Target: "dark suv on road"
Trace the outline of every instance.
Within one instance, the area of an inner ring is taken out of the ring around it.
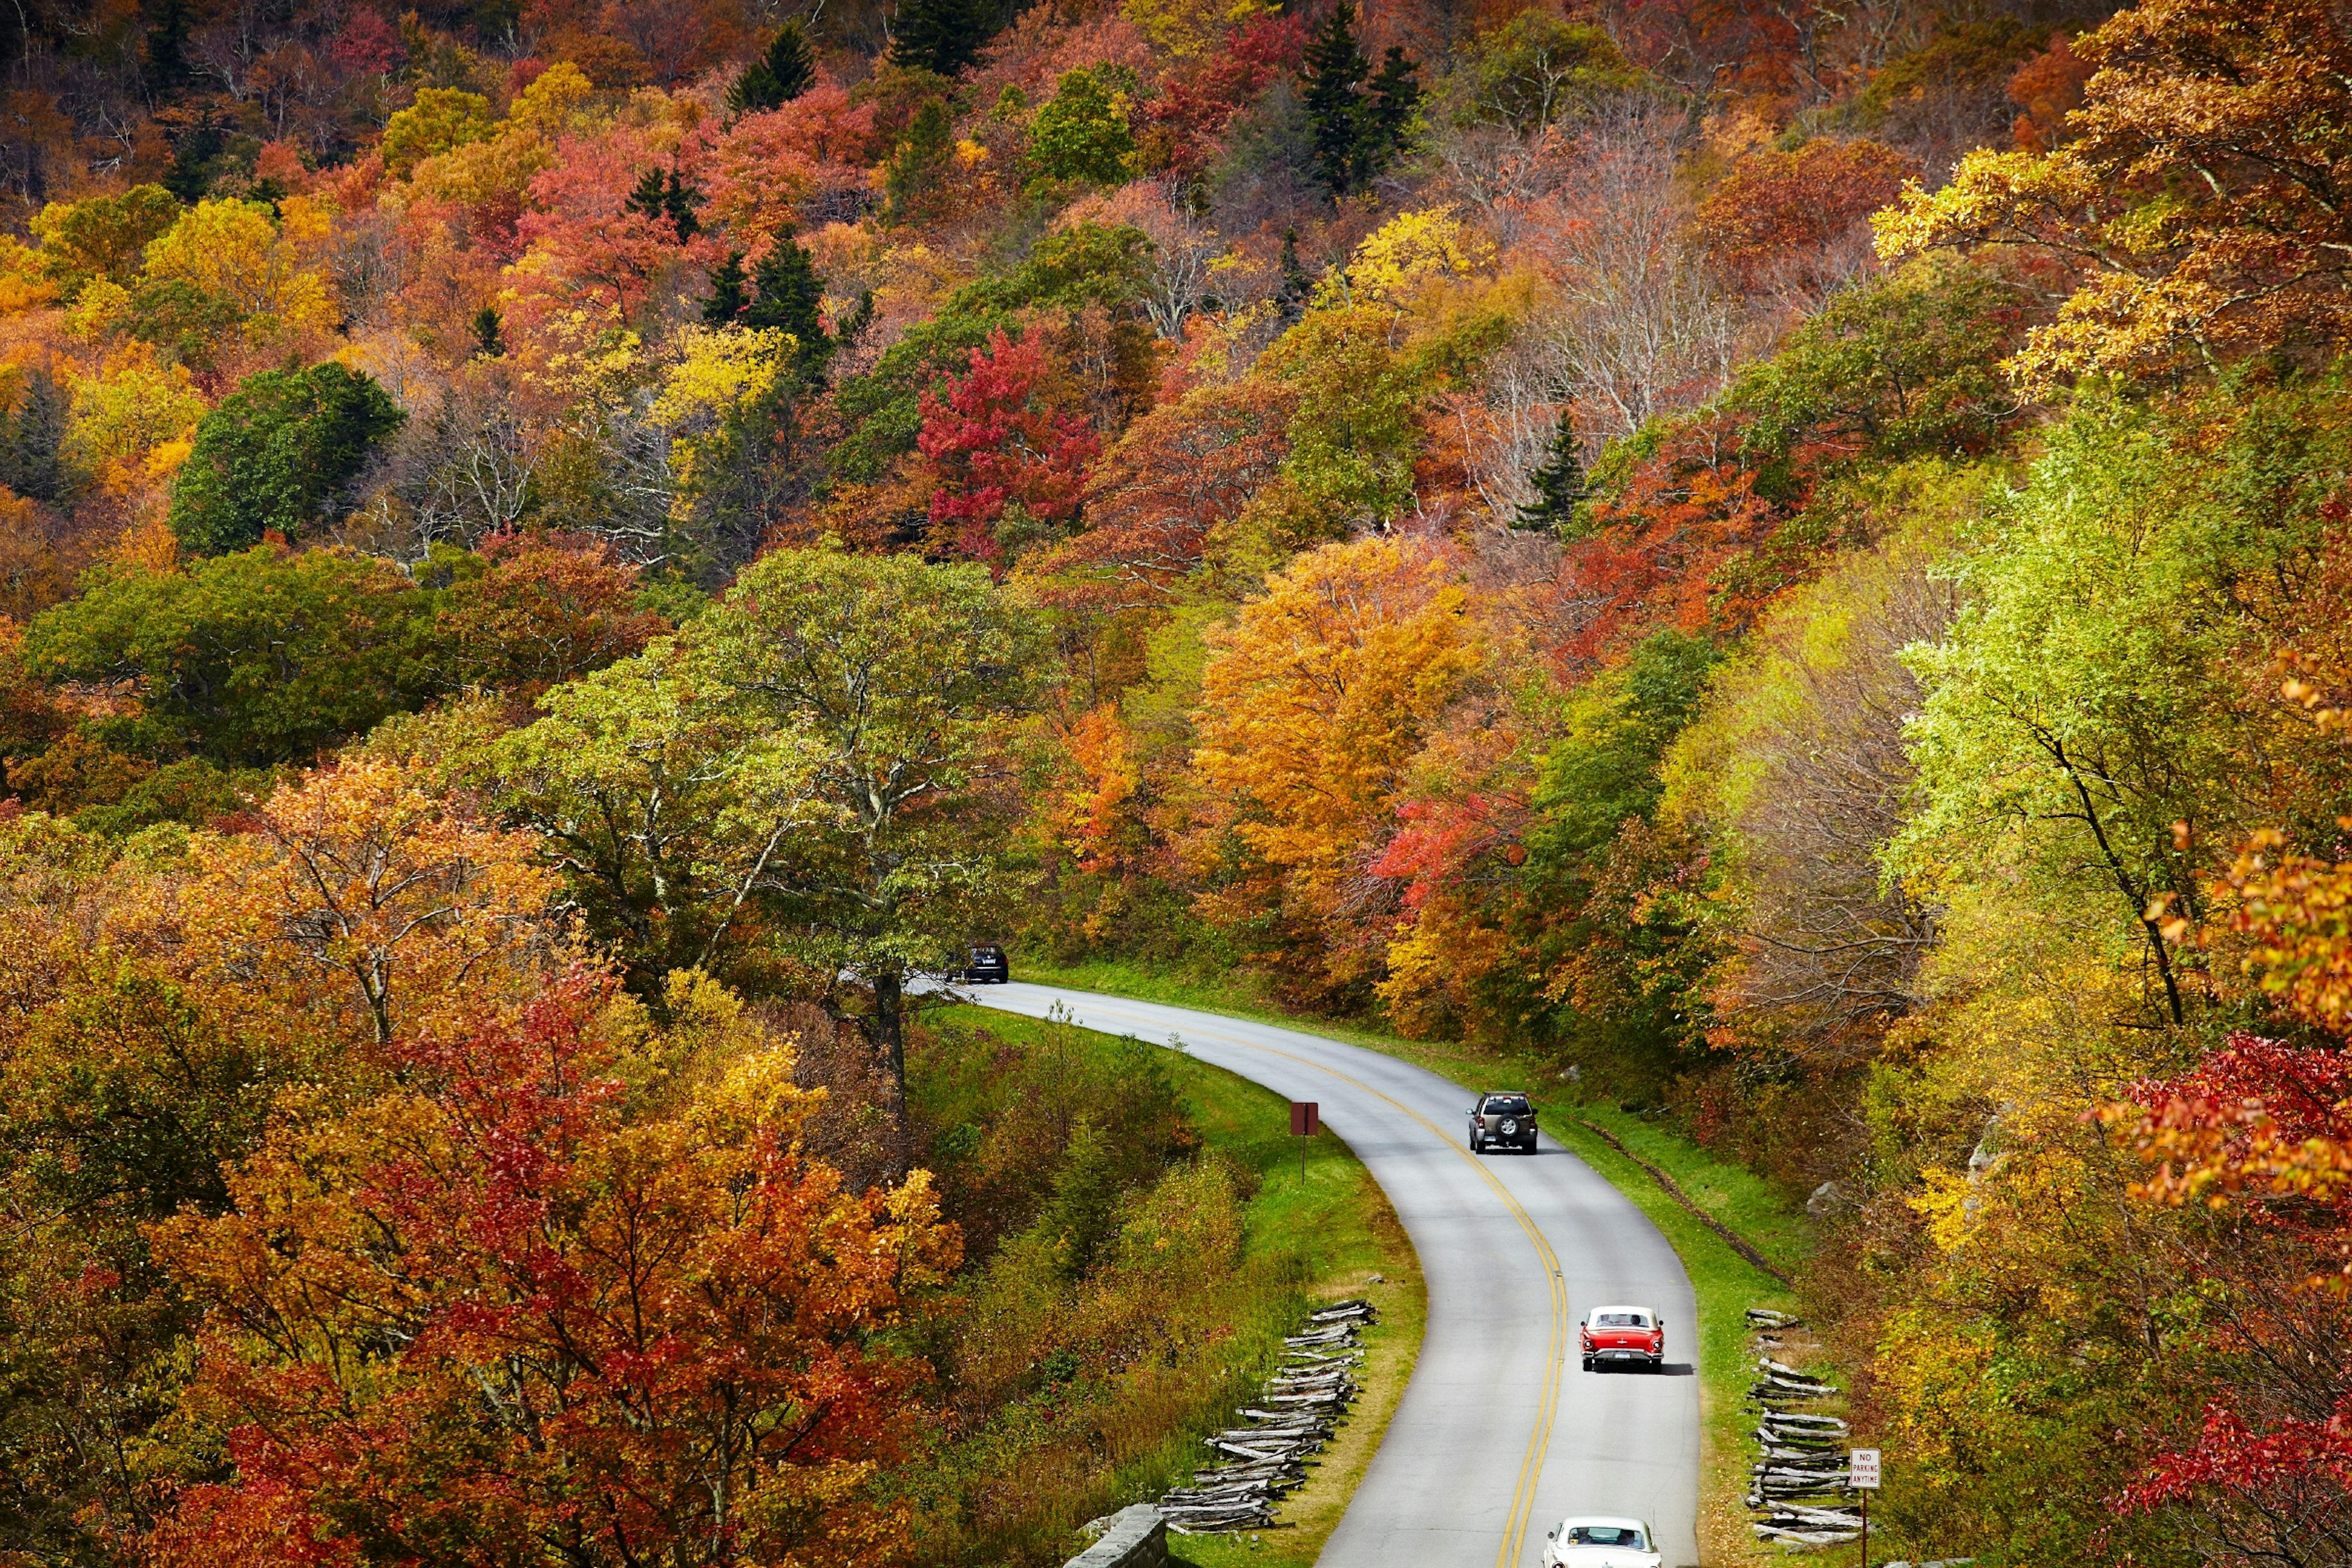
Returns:
[[[997,945],[978,945],[968,950],[964,965],[950,973],[949,978],[954,982],[972,984],[1010,983],[1009,962],[1004,950]]]
[[[1468,1146],[1472,1152],[1482,1153],[1492,1148],[1505,1148],[1534,1152],[1537,1146],[1536,1110],[1523,1092],[1490,1092],[1481,1094],[1469,1111]]]

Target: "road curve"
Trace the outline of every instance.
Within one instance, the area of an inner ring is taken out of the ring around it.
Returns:
[[[958,989],[981,1005],[1041,1018],[1059,1006],[1079,1026],[1178,1047],[1293,1099],[1318,1100],[1323,1121],[1354,1151],[1387,1194],[1419,1255],[1428,1286],[1428,1323],[1418,1365],[1368,1473],[1318,1561],[1323,1568],[1533,1568],[1552,1524],[1573,1513],[1630,1514],[1651,1521],[1667,1568],[1696,1563],[1700,1427],[1693,1290],[1674,1250],[1645,1215],[1587,1165],[1547,1137],[1537,1155],[1471,1156],[1465,1146],[1465,1110],[1475,1088],[1534,1089],[1528,1084],[1461,1086],[1404,1061],[1307,1032],[1098,994],[1019,983]],[[1612,1300],[1653,1305],[1666,1320],[1670,1364],[1664,1375],[1580,1372],[1574,1327],[1590,1306]]]

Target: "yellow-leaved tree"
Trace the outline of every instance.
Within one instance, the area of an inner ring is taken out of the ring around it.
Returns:
[[[1265,597],[1244,607],[1230,626],[1214,630],[1195,720],[1199,742],[1192,762],[1200,795],[1185,850],[1210,887],[1204,907],[1238,923],[1249,911],[1272,910],[1276,942],[1318,970],[1322,984],[1341,989],[1370,978],[1389,924],[1358,908],[1370,856],[1393,828],[1403,771],[1444,712],[1484,667],[1455,560],[1443,545],[1384,536],[1318,548],[1270,579]]]
[[[1122,12],[1157,46],[1181,60],[1209,54],[1230,30],[1277,9],[1265,0],[1123,0]]]
[[[779,385],[797,347],[793,334],[779,328],[688,327],[677,337],[677,361],[669,367],[649,413],[654,422],[671,432],[671,464],[678,483],[679,507],[691,506],[691,496],[712,481],[714,468],[737,452],[736,436],[744,418]]]
[[[164,363],[151,344],[134,339],[71,379],[65,449],[79,466],[110,478],[119,469],[122,485],[133,481],[150,455],[164,444],[187,441],[207,408],[184,365]]]
[[[1949,184],[1931,192],[1913,182],[1899,204],[1874,217],[1881,254],[1890,260],[1941,245],[2020,246],[2049,253],[2077,270],[2078,281],[2053,323],[2036,329],[2010,368],[2037,391],[2082,373],[2155,371],[2285,345],[2340,346],[2352,333],[2352,219],[2340,195],[2352,145],[2352,35],[2328,0],[2146,0],[2073,44],[2073,53],[2099,68],[2085,84],[2084,106],[2065,117],[2070,140],[2046,153],[1979,149],[1962,158]]]
[[[1358,246],[1345,268],[1330,273],[1318,289],[1316,304],[1378,304],[1402,310],[1412,297],[1433,283],[1465,278],[1493,268],[1499,255],[1495,241],[1463,221],[1449,204],[1400,213]]]
[[[341,317],[326,274],[311,263],[311,251],[330,235],[334,212],[331,204],[314,198],[288,197],[275,216],[268,204],[237,200],[206,200],[191,208],[147,247],[141,280],[145,287],[179,283],[231,310],[248,342],[267,344],[296,331],[332,330]]]

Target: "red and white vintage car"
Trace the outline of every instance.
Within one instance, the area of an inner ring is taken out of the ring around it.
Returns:
[[[1645,1522],[1624,1516],[1570,1517],[1550,1532],[1543,1557],[1544,1568],[1660,1568],[1661,1558]]]
[[[1663,1320],[1650,1308],[1628,1305],[1596,1306],[1587,1313],[1580,1328],[1582,1369],[1589,1372],[1606,1364],[1633,1364],[1656,1372],[1664,1362],[1664,1335]]]

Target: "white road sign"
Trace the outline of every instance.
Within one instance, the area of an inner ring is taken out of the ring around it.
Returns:
[[[1879,1450],[1856,1448],[1849,1452],[1850,1486],[1858,1489],[1875,1489],[1881,1486],[1881,1456]]]

